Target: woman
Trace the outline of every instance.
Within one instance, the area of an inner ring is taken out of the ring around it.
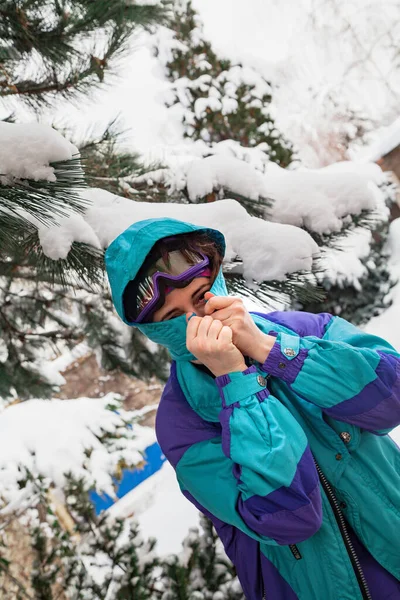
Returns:
[[[240,299],[228,296],[221,265],[225,250],[224,237],[219,231],[164,217],[137,222],[120,234],[108,247],[105,257],[114,305],[122,320],[169,349],[173,360],[170,376],[163,392],[156,419],[156,436],[167,459],[174,466],[181,492],[212,521],[236,570],[248,600],[363,600],[391,600],[400,599],[400,450],[387,433],[400,423],[400,354],[383,339],[364,333],[341,318],[325,313],[286,312],[248,313]]]

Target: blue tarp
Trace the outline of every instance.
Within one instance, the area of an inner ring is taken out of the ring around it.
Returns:
[[[120,482],[115,478],[113,478],[118,498],[122,497],[154,473],[159,470],[166,459],[161,450],[157,442],[146,448],[144,452],[144,458],[145,464],[143,468],[124,469]],[[115,502],[112,498],[106,494],[99,494],[92,489],[89,493],[89,497],[94,506],[97,515],[102,511],[111,506]]]

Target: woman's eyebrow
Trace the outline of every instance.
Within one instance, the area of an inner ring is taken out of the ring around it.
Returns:
[[[192,298],[199,293],[202,289],[202,288],[210,286],[209,285],[209,283],[204,283],[192,294]],[[161,316],[161,320],[163,320],[176,310],[178,309],[174,308],[170,310],[162,317]]]

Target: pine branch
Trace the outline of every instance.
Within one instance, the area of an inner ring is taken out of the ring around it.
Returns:
[[[328,234],[319,234],[304,227],[304,228],[316,242],[321,247],[332,248],[340,251],[343,250],[342,244],[342,240],[352,234],[358,227],[367,230],[373,230],[380,226],[382,222],[382,218],[377,216],[376,212],[373,210],[367,210],[363,209],[358,215],[349,215],[347,221],[342,228],[340,232],[336,232]]]
[[[79,195],[80,190],[87,188],[81,158],[78,156],[66,161],[59,161],[49,164],[53,167],[56,181],[16,180],[0,173],[0,227],[4,226],[17,230],[22,221],[27,221],[18,208],[30,214],[43,224],[51,224],[55,222],[57,216],[61,217],[69,215],[71,210],[83,214],[90,202]]]
[[[82,242],[73,242],[66,259],[54,260],[45,255],[39,241],[38,231],[30,223],[16,232],[12,228],[15,224],[11,223],[12,237],[2,237],[0,244],[0,256],[9,258],[0,262],[0,276],[5,276],[49,283],[53,285],[59,284],[65,288],[72,287],[83,288],[93,293],[99,292],[104,282],[104,251]],[[0,218],[0,231],[2,224]]]
[[[105,72],[111,68],[113,60],[126,51],[129,39],[134,31],[139,28],[147,28],[153,24],[165,22],[165,10],[160,6],[129,4],[123,0],[107,1],[78,0],[74,3],[67,3],[63,0],[49,0],[44,9],[40,0],[26,0],[22,2],[15,0],[9,0],[0,6],[0,37],[2,44],[0,51],[0,96],[11,97],[18,97],[35,106],[41,103],[48,103],[51,96],[55,94],[71,97],[86,91],[97,82],[103,82]],[[31,79],[28,75],[28,67],[21,75],[20,65],[24,62],[27,67],[35,60],[37,78]],[[102,41],[100,45],[95,33],[101,33]],[[12,75],[19,72],[18,78]]]
[[[229,294],[239,294],[249,298],[256,302],[260,301],[265,304],[285,302],[288,304],[295,299],[299,301],[319,302],[323,300],[325,296],[325,290],[321,287],[310,281],[310,273],[304,273],[300,272],[291,274],[283,281],[272,280],[259,284],[257,289],[250,288],[246,283],[243,277],[229,272],[224,272],[224,276]],[[313,270],[313,274],[316,275],[316,270]]]

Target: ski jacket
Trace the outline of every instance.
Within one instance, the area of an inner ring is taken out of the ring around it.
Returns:
[[[173,359],[169,378],[162,395],[156,418],[156,434],[162,450],[174,468],[181,491],[197,508],[212,520],[227,554],[234,564],[247,600],[396,600],[400,598],[400,450],[388,433],[400,423],[400,354],[385,340],[363,332],[342,318],[327,313],[313,314],[299,311],[267,312],[250,312],[257,327],[277,339],[264,364],[255,361],[245,370],[216,377],[193,364],[184,343],[184,315],[165,322],[136,325],[151,339],[169,348]],[[205,228],[171,219],[152,219],[134,224],[114,240],[106,251],[106,265],[114,303],[121,318],[126,322],[121,299],[126,283],[134,277],[150,248],[147,236],[155,243],[160,237]],[[210,290],[218,295],[228,295],[221,270]],[[207,229],[221,243],[220,233]]]

